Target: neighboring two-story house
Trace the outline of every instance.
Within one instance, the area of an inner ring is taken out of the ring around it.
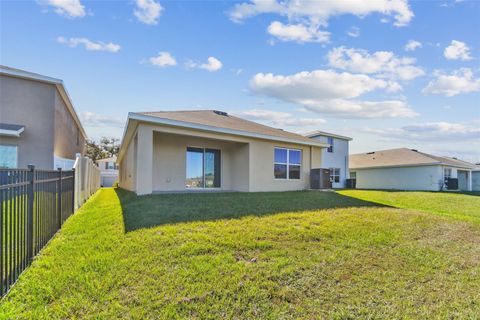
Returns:
[[[100,170],[100,185],[103,187],[112,187],[114,183],[118,180],[118,166],[116,162],[118,158],[114,157],[106,158],[98,160],[97,159],[97,164]]]
[[[83,154],[85,149],[86,134],[75,111],[70,98],[61,80],[25,71],[4,66],[0,66],[0,167],[7,168],[26,168],[29,164],[33,164],[40,169],[56,169],[60,166],[64,169],[70,169],[73,165],[77,153]]]
[[[346,181],[349,177],[349,142],[353,138],[322,131],[314,131],[306,134],[306,136],[312,139],[318,140],[329,145],[329,148],[322,149],[321,164],[321,168],[329,169],[333,188],[346,188]]]

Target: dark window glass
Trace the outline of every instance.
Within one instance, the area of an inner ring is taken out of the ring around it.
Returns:
[[[301,151],[299,150],[289,150],[289,164],[296,164],[300,165],[301,163]]]
[[[290,165],[289,168],[289,179],[300,179],[300,166],[298,165]]]
[[[333,137],[327,137],[327,143],[331,146],[327,148],[329,149],[327,149],[329,153],[333,153],[334,144],[334,140]]]
[[[277,163],[287,163],[287,149],[285,149],[275,148],[274,153],[274,162]]]
[[[274,167],[274,174],[276,179],[286,179],[287,177],[287,165],[279,164],[275,164]]]
[[[220,188],[220,150],[206,149],[205,152],[205,188]]]

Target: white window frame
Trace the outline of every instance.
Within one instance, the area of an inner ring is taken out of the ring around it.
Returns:
[[[187,160],[187,156],[186,155],[188,151],[188,148],[192,148],[203,149],[203,158],[202,162],[204,167],[202,168],[203,180],[203,186],[201,187],[190,187],[192,188],[185,187],[186,190],[218,190],[222,189],[223,185],[223,176],[224,178],[223,169],[223,152],[222,148],[210,147],[201,146],[187,145],[187,146],[185,150],[185,183],[187,179],[186,175],[188,166]],[[205,153],[207,149],[220,151],[220,186],[218,187],[208,187],[210,188],[205,187]]]
[[[444,174],[444,180],[448,178],[452,178],[453,171],[452,168],[445,167],[443,172]],[[450,172],[449,173],[447,176],[446,172]]]
[[[334,138],[332,137],[327,137],[327,143],[331,146],[327,148],[327,152],[330,153],[334,153]],[[329,141],[331,138],[331,144]]]
[[[341,181],[341,168],[329,168],[330,172],[330,176],[332,184],[333,183],[340,183]],[[338,182],[335,181],[335,177],[338,176]],[[338,175],[335,174],[335,170],[338,170]]]
[[[283,180],[281,181],[290,180],[297,181],[302,180],[302,170],[303,154],[303,150],[301,149],[292,148],[280,147],[274,147],[274,151],[273,154],[274,158],[273,161],[274,165],[273,172],[275,181],[276,180]],[[287,158],[286,163],[278,162],[275,161],[275,150],[278,149],[287,150]],[[276,164],[281,165],[286,165],[286,178],[279,178],[275,177],[275,166]],[[299,151],[300,153],[300,164],[290,164],[289,153],[290,150],[295,151]],[[294,166],[298,166],[300,167],[299,178],[290,178],[289,173],[289,169],[290,165]]]

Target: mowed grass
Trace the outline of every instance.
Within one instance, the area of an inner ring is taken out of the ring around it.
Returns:
[[[355,190],[343,190],[338,192],[339,194],[363,200],[400,208],[419,210],[425,212],[453,217],[459,219],[476,222],[480,222],[480,192],[461,193],[447,192],[402,191]]]
[[[480,227],[477,223],[418,211],[385,207],[333,193],[313,192],[287,192],[283,193],[167,195],[139,197],[112,189],[102,189],[76,214],[67,221],[63,228],[24,274],[0,306],[3,318],[26,319],[70,319],[83,318],[106,319],[170,319],[179,318],[198,319],[359,318],[467,318],[474,319],[480,316]],[[278,201],[289,205],[287,212],[278,205]],[[325,205],[332,199],[333,210]]]

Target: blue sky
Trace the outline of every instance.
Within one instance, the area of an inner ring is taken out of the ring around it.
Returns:
[[[442,155],[456,156],[471,161],[480,161],[480,1],[424,1],[382,0],[362,2],[356,1],[251,1],[169,1],[147,0],[117,1],[39,0],[35,1],[0,1],[0,64],[63,79],[90,137],[96,139],[104,135],[121,137],[127,113],[131,111],[198,109],[219,109],[259,122],[292,131],[303,132],[317,129],[352,136],[352,153],[407,146]]]

